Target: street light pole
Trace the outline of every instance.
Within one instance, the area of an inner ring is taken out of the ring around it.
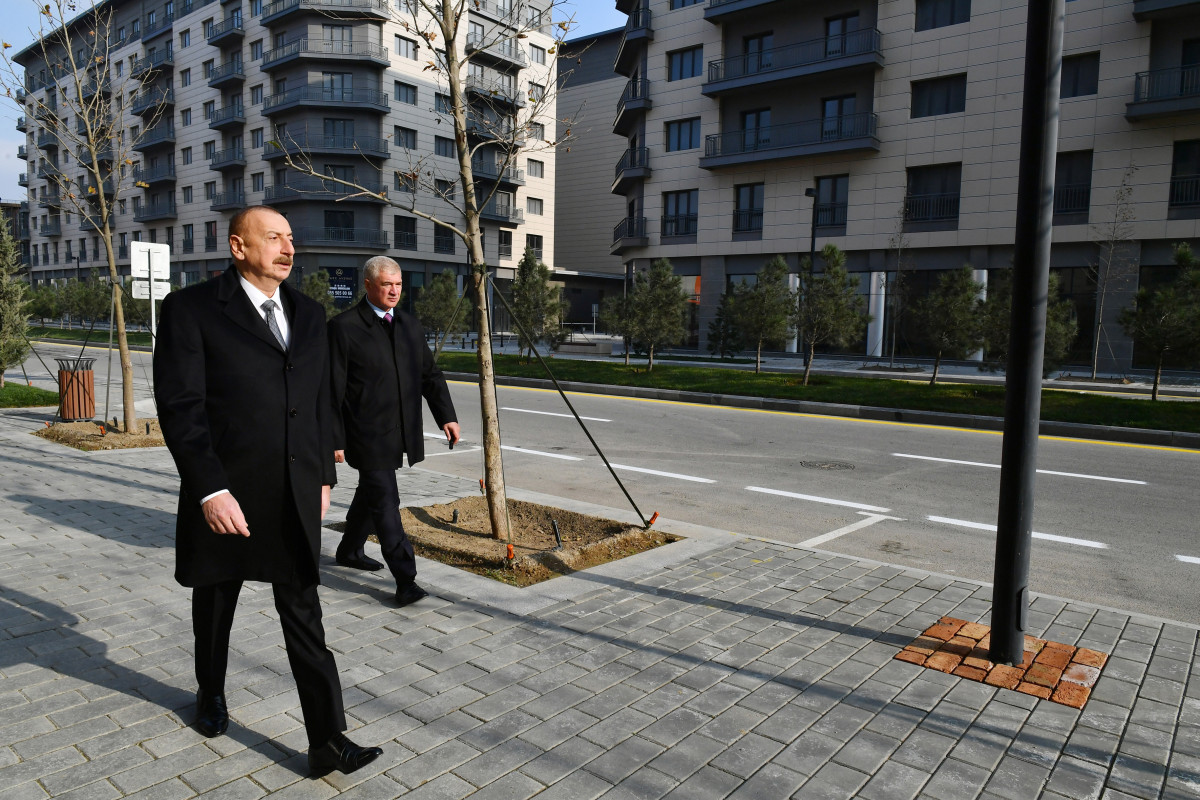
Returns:
[[[816,236],[818,217],[817,191],[815,187],[807,187],[804,195],[812,200],[810,224],[810,243],[808,268],[800,270],[799,301],[803,310],[804,297],[811,284],[813,273],[815,268]],[[798,345],[802,350],[802,357],[804,366],[809,367],[809,350],[804,344],[802,331],[797,332]]]

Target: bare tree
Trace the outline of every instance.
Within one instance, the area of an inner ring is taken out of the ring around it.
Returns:
[[[140,99],[156,74],[152,64],[139,65],[121,77],[110,71],[110,56],[120,44],[113,25],[113,5],[94,1],[81,11],[73,0],[52,0],[47,5],[37,1],[42,21],[33,46],[17,56],[9,56],[10,44],[4,43],[0,87],[23,106],[30,119],[40,121],[39,145],[44,151],[59,150],[63,157],[41,157],[39,172],[49,183],[43,199],[53,206],[79,215],[83,229],[93,231],[103,244],[107,262],[107,275],[113,295],[114,322],[120,354],[125,431],[138,432],[133,389],[133,368],[126,332],[125,313],[113,240],[114,213],[123,196],[137,187],[134,169],[137,143],[158,123],[163,106],[157,103],[148,104],[139,135],[125,135],[125,98],[136,94]],[[75,154],[76,173],[68,174],[69,152]],[[36,77],[24,69],[32,64],[40,65]]]
[[[346,199],[366,196],[434,223],[437,229],[464,242],[470,262],[470,288],[475,299],[486,493],[493,535],[498,539],[511,539],[507,516],[490,329],[488,274],[480,225],[482,211],[519,220],[521,211],[504,202],[499,179],[515,170],[518,155],[553,148],[570,138],[570,127],[557,141],[546,137],[558,122],[555,111],[558,89],[569,74],[555,69],[562,43],[573,22],[569,17],[553,21],[564,0],[548,0],[534,4],[517,0],[499,5],[504,21],[483,29],[468,30],[469,13],[492,5],[496,0],[406,0],[396,4],[396,21],[423,42],[428,52],[424,71],[436,78],[441,89],[430,112],[453,139],[456,170],[445,172],[430,155],[407,150],[408,168],[395,171],[391,191],[380,182],[325,175],[299,147],[276,143],[284,151],[287,168],[318,183],[320,191],[337,191]],[[500,75],[489,76],[484,63],[497,52],[525,62],[524,41],[536,35],[546,36],[544,62],[529,65],[530,79],[524,87]],[[426,194],[434,199],[434,204],[419,202]],[[492,180],[477,183],[475,175]]]
[[[1138,264],[1138,258],[1133,249],[1135,210],[1132,200],[1132,178],[1138,168],[1131,166],[1124,173],[1121,184],[1114,194],[1111,220],[1093,227],[1093,239],[1098,248],[1097,259],[1088,265],[1088,275],[1095,287],[1092,354],[1091,359],[1091,380],[1097,379],[1099,353],[1102,340],[1107,342],[1104,320],[1104,314],[1107,296],[1112,292],[1128,285]]]

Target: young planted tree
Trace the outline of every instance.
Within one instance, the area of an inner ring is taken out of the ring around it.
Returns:
[[[107,319],[109,315],[112,293],[108,284],[100,280],[96,270],[92,270],[89,280],[71,280],[62,287],[63,305],[69,315],[78,320],[81,326]]]
[[[1129,167],[1123,176],[1121,185],[1114,194],[1111,220],[1092,227],[1093,242],[1097,245],[1097,258],[1088,264],[1088,277],[1093,282],[1095,292],[1091,365],[1091,379],[1096,381],[1101,343],[1107,341],[1104,316],[1108,294],[1128,286],[1135,277],[1138,263],[1134,239],[1135,208],[1132,199],[1132,179],[1137,167]]]
[[[939,277],[936,287],[930,294],[915,303],[912,310],[923,340],[936,354],[930,385],[936,384],[942,358],[963,359],[979,348],[982,342],[982,331],[980,323],[980,295],[983,290],[983,284],[974,280],[971,266],[965,266],[959,269],[948,271]]]
[[[745,347],[744,340],[735,319],[735,307],[741,286],[734,286],[723,293],[714,318],[708,325],[707,349],[710,353],[721,358],[734,357]]]
[[[22,364],[29,350],[26,332],[28,321],[27,301],[25,296],[26,284],[17,276],[21,266],[19,246],[9,231],[7,225],[0,221],[0,389],[4,388],[4,372],[9,368]]]
[[[792,335],[797,296],[788,286],[788,267],[782,256],[775,256],[758,271],[754,285],[739,287],[735,293],[733,305],[735,325],[746,341],[755,347],[756,356],[755,373],[761,372],[761,356],[764,345],[783,341]]]
[[[513,206],[513,196],[502,188],[515,172],[519,154],[554,148],[570,136],[549,140],[546,131],[555,127],[557,89],[570,73],[557,71],[556,58],[571,24],[569,16],[559,20],[565,0],[548,0],[534,4],[517,0],[500,7],[504,21],[468,31],[472,13],[485,7],[485,0],[405,0],[388,6],[400,24],[422,42],[426,73],[438,81],[440,90],[430,111],[453,139],[454,169],[446,170],[432,154],[408,150],[409,166],[389,177],[393,191],[365,157],[361,174],[348,177],[329,175],[294,141],[270,142],[284,153],[288,170],[319,185],[319,191],[338,191],[346,196],[369,197],[434,224],[437,230],[465,245],[470,266],[470,292],[475,299],[486,496],[493,535],[499,539],[510,539],[505,497],[492,350],[487,266],[480,224],[481,214],[518,221],[522,213]],[[487,65],[498,52],[524,60],[525,42],[535,39],[545,45],[543,63],[531,64],[526,71],[527,83],[520,87],[511,75],[488,75]]]
[[[806,349],[804,385],[808,385],[816,347],[827,343],[842,346],[857,338],[872,318],[866,312],[864,299],[858,294],[857,282],[845,269],[845,254],[833,244],[827,244],[822,251],[824,269],[821,274],[814,274],[807,257],[802,260],[801,267],[802,285],[796,311],[795,326],[799,332]]]
[[[1187,244],[1176,244],[1174,258],[1176,265],[1184,267],[1184,271],[1171,285],[1156,289],[1145,287],[1140,288],[1131,307],[1122,310],[1119,320],[1126,333],[1141,346],[1150,350],[1154,357],[1155,369],[1152,390],[1152,400],[1158,400],[1164,360],[1169,351],[1189,355],[1200,351],[1200,268]]]
[[[512,310],[520,324],[517,330],[519,352],[528,351],[530,358],[537,343],[545,342],[549,347],[555,347],[566,339],[567,333],[561,323],[567,312],[567,303],[562,299],[559,286],[550,282],[550,269],[537,258],[530,248],[526,248],[517,269],[517,273],[512,288]]]
[[[889,283],[886,271],[883,280],[883,284],[880,288],[885,292],[886,323],[889,330],[889,368],[894,368],[898,328],[903,314],[906,310],[907,292],[908,287],[907,274],[912,269],[909,239],[905,227],[906,206],[902,203],[896,216],[894,230],[889,238],[888,247],[894,254],[894,276]]]
[[[146,106],[138,136],[122,135],[127,124],[125,97],[146,98],[145,89],[156,77],[155,69],[131,69],[119,76],[110,69],[110,57],[118,45],[113,5],[95,0],[81,8],[74,0],[35,0],[42,21],[34,45],[11,57],[9,43],[3,43],[1,86],[9,97],[23,98],[26,116],[40,123],[39,146],[42,151],[38,174],[48,181],[42,196],[52,209],[78,214],[86,229],[99,238],[104,250],[110,287],[120,283],[112,232],[120,199],[139,188],[133,167],[138,157],[134,146],[157,128],[163,105],[153,102]],[[139,432],[134,404],[134,371],[126,334],[124,297],[116,291],[113,307],[122,378],[122,398],[125,431]],[[21,73],[32,64],[44,65],[46,80]],[[68,150],[75,155],[69,174],[65,154]]]
[[[689,297],[682,287],[682,279],[674,273],[669,259],[658,259],[651,264],[651,269],[635,273],[631,311],[634,321],[633,340],[645,348],[648,354],[648,372],[653,370],[655,351],[682,343],[686,334],[685,319]]]
[[[60,324],[63,311],[60,291],[52,285],[43,283],[28,292],[28,304],[27,308],[29,315],[36,318],[43,324],[48,320],[58,320]]]
[[[301,289],[302,293],[321,304],[325,312],[326,320],[330,319],[339,312],[333,297],[330,292],[329,273],[324,269],[318,268],[310,274],[305,276],[302,282]]]
[[[633,298],[631,294],[623,294],[608,297],[603,302],[600,314],[600,320],[605,326],[609,332],[622,337],[624,348],[624,364],[629,367],[630,361],[630,355],[637,330]]]
[[[979,313],[981,332],[986,360],[980,367],[990,371],[1005,370],[1008,358],[1012,299],[1012,270],[996,270],[989,273],[986,299],[980,304]],[[1058,276],[1051,271],[1049,278],[1043,369],[1043,376],[1047,375],[1063,363],[1078,332],[1078,325],[1071,302],[1061,297]]]
[[[435,335],[434,358],[439,356],[446,337],[467,330],[467,312],[461,308],[454,272],[446,271],[433,278],[429,285],[423,288],[414,302],[414,311],[424,328]]]

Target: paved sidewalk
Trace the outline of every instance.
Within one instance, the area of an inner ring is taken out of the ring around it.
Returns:
[[[942,615],[987,623],[990,589],[972,582],[664,521],[658,525],[690,537],[677,545],[521,591],[424,561],[421,580],[435,596],[405,610],[389,607],[390,583],[386,577],[327,566],[322,593],[329,641],[338,658],[353,738],[384,747],[384,756],[361,772],[314,782],[303,777],[306,741],[269,591],[248,584],[236,619],[228,685],[233,724],[228,735],[208,741],[189,728],[193,686],[188,592],[174,585],[172,539],[176,476],[165,449],[84,454],[29,436],[44,415],[29,410],[0,413],[4,476],[0,507],[0,798],[343,798],[621,800],[736,798],[1010,798],[1200,798],[1200,661],[1196,627],[1045,597],[1033,600],[1029,620],[1034,634],[1112,653],[1083,712],[893,660],[896,652]],[[470,482],[419,469],[400,473],[403,502],[434,503],[479,490]],[[355,474],[347,469],[335,493],[332,519],[343,519]],[[554,497],[556,504],[592,512],[597,508]]]

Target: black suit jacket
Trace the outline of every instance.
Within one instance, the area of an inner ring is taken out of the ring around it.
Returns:
[[[345,450],[348,463],[358,470],[401,468],[403,453],[407,453],[410,466],[424,458],[421,400],[424,396],[439,428],[457,419],[443,373],[435,364],[420,323],[413,315],[395,309],[391,332],[365,300],[330,320],[329,332],[335,449]]]
[[[220,277],[169,294],[163,302],[154,358],[155,393],[161,428],[181,477],[177,530],[177,581],[189,587],[236,579],[309,584],[318,582],[321,486],[336,483],[328,386],[328,352],[323,308],[284,283],[277,294],[290,323],[290,347],[285,353],[240,285],[236,268],[231,267]],[[200,499],[222,489],[228,489],[243,509],[251,536],[214,534],[202,516]]]

